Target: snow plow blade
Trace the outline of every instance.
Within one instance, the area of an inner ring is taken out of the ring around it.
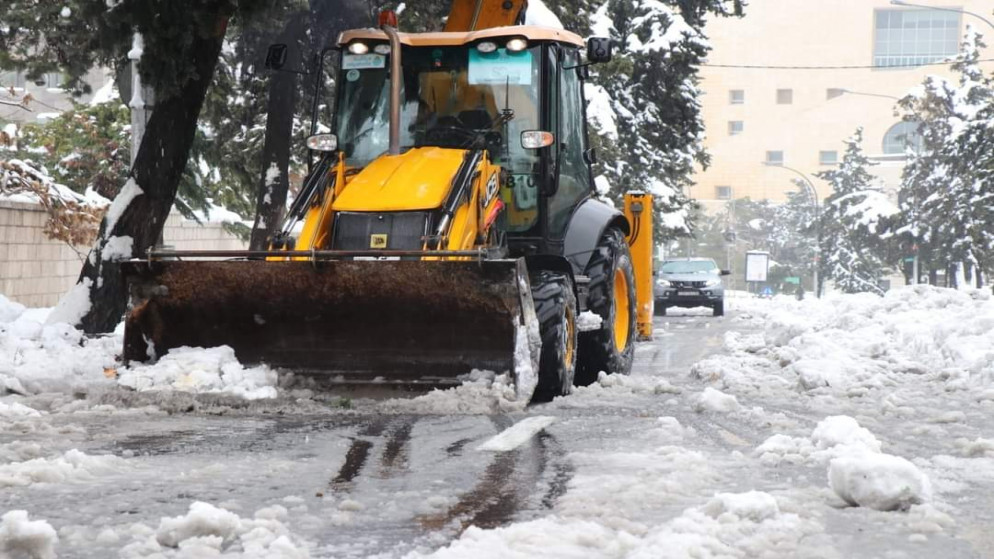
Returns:
[[[456,377],[478,369],[514,373],[518,329],[536,321],[523,260],[384,260],[269,261],[261,260],[183,261],[162,260],[125,262],[124,271],[131,299],[125,322],[124,360],[145,362],[180,346],[203,347],[230,345],[241,363],[262,364],[306,375],[329,375],[335,382],[433,384],[458,383]],[[537,349],[530,348],[523,353],[537,371]]]

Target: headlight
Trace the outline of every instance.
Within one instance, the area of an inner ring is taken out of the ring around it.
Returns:
[[[710,279],[705,282],[705,286],[709,287],[713,286],[718,285],[721,283],[719,279]]]
[[[656,283],[658,287],[668,287],[671,285],[670,281],[663,279],[658,279]]]

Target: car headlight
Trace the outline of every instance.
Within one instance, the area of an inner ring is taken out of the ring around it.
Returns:
[[[705,286],[709,287],[719,285],[721,280],[717,279],[710,279],[705,282]]]
[[[670,281],[663,279],[658,279],[656,283],[657,286],[662,287],[668,287],[671,285]]]

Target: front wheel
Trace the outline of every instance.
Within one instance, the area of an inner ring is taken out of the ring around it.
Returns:
[[[723,300],[719,300],[718,302],[714,303],[713,308],[713,316],[717,317],[720,316],[724,316],[724,304]]]
[[[577,312],[576,299],[571,279],[568,275],[547,271],[539,271],[531,276],[532,294],[542,342],[539,364],[538,383],[532,398],[532,402],[547,402],[558,396],[564,396],[571,392],[576,370],[577,340]]]
[[[586,272],[589,278],[588,309],[603,318],[601,329],[581,333],[579,340],[580,354],[576,378],[577,384],[583,386],[591,384],[597,380],[599,372],[630,374],[634,353],[634,344],[636,333],[636,300],[633,265],[629,248],[620,230],[610,228],[602,237],[588,264]]]

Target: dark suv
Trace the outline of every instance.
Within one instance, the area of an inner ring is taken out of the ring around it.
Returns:
[[[681,307],[688,308],[704,306],[713,309],[713,316],[724,316],[724,287],[720,276],[730,275],[728,271],[719,269],[711,258],[683,258],[664,261],[658,273],[654,289],[655,309],[657,314],[665,315],[668,307]]]

